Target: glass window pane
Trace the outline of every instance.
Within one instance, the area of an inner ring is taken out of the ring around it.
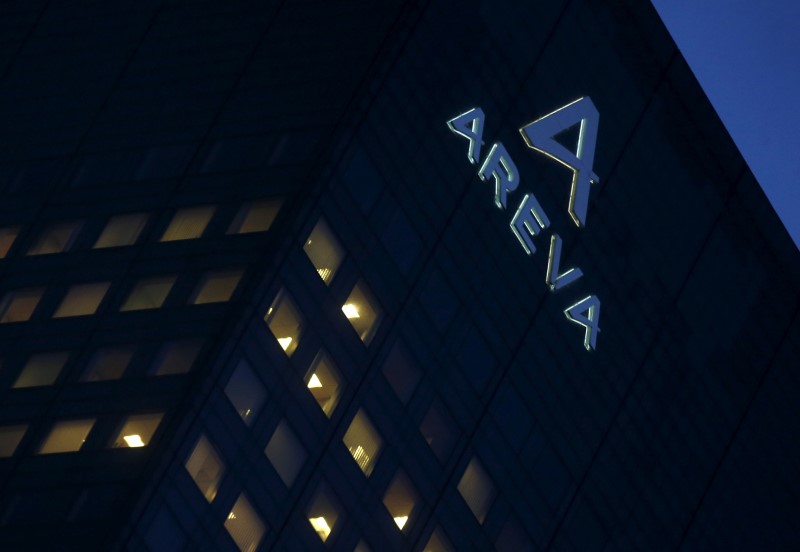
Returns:
[[[478,521],[482,524],[485,520],[495,495],[495,488],[492,481],[476,457],[473,457],[461,478],[457,487],[459,492]]]
[[[227,234],[241,234],[267,231],[271,226],[278,213],[282,203],[279,199],[253,202],[243,205],[237,214],[228,230]]]
[[[172,276],[159,277],[151,278],[138,282],[127,298],[119,311],[131,311],[160,308],[163,304],[166,298],[175,282],[176,277]]]
[[[122,428],[116,437],[113,444],[113,448],[135,448],[147,446],[158,427],[163,417],[163,413],[153,413],[149,414],[132,415],[127,418]]]
[[[99,282],[95,283],[75,285],[70,288],[53,316],[55,318],[91,315],[95,313],[106,294],[110,286],[110,282]]]
[[[74,241],[77,236],[81,223],[75,222],[55,224],[49,227],[41,234],[37,242],[28,251],[27,255],[37,255],[58,253],[67,251]]]
[[[281,478],[287,487],[290,488],[307,457],[305,450],[285,421],[281,421],[272,436],[265,450],[266,455]]]
[[[18,290],[7,293],[0,304],[0,323],[6,323],[21,322],[29,320],[33,314],[44,292],[43,288]]]
[[[423,552],[453,552],[453,548],[444,534],[441,529],[437,527],[431,536],[428,542],[423,549]]]
[[[183,374],[190,372],[198,356],[202,346],[202,340],[190,339],[171,342],[164,345],[156,356],[152,373],[157,376]]]
[[[377,431],[363,410],[362,408],[355,416],[343,438],[343,442],[359,466],[366,476],[370,475],[374,467],[375,461],[382,446],[382,439]]]
[[[307,387],[325,414],[330,417],[338,401],[340,384],[340,377],[338,372],[327,355],[322,350],[316,357],[311,366],[304,379]]]
[[[246,361],[241,360],[225,388],[225,393],[235,409],[247,425],[252,425],[266,399],[266,390],[260,380]]]
[[[223,271],[206,274],[201,281],[190,303],[195,304],[200,304],[222,302],[227,302],[233,294],[243,274],[243,270],[232,270],[228,271]]]
[[[224,525],[241,552],[254,552],[257,548],[266,530],[265,526],[260,518],[244,495],[245,494],[241,494],[231,510],[226,519]]]
[[[29,359],[12,387],[19,388],[53,385],[67,360],[69,355],[69,352],[56,352],[52,353],[45,353],[33,355]]]
[[[304,250],[316,269],[319,275],[326,284],[330,284],[336,271],[341,264],[344,254],[343,250],[325,221],[321,218],[312,231],[304,246]]]
[[[444,410],[440,410],[434,402],[420,425],[420,430],[424,438],[440,462],[444,463],[447,459],[456,441],[457,435],[454,422],[450,417],[443,414]]]
[[[405,348],[401,343],[397,342],[393,347],[382,369],[384,375],[397,396],[405,405],[411,397],[421,377],[420,371],[416,364],[410,360],[408,353]]]
[[[214,500],[224,471],[223,463],[214,448],[205,436],[201,436],[185,464],[186,469],[205,498],[210,502]]]
[[[336,525],[339,515],[339,508],[338,503],[331,491],[328,489],[327,484],[323,483],[310,505],[307,515],[311,525],[322,541],[325,542],[330,536]]]
[[[137,213],[135,214],[118,215],[111,218],[106,225],[93,247],[96,249],[132,245],[136,242],[147,222],[148,216],[143,213]]]
[[[94,354],[87,367],[83,380],[88,382],[95,381],[113,380],[121,378],[125,370],[129,364],[135,351],[131,348],[108,348],[99,350]]]
[[[380,316],[380,310],[376,301],[372,299],[363,281],[356,284],[346,302],[342,307],[343,312],[354,328],[365,345],[369,344],[376,330]]]
[[[0,458],[12,457],[27,430],[28,425],[15,425],[13,426],[8,426],[0,427]]]
[[[4,228],[0,228],[0,259],[5,258],[19,234],[20,227],[8,227]]]
[[[212,217],[216,208],[212,206],[202,206],[182,209],[176,212],[160,240],[162,242],[174,241],[190,239],[195,239],[201,237]]]
[[[418,498],[417,493],[405,472],[399,471],[386,491],[382,501],[400,530],[408,526],[408,522]]]
[[[265,321],[281,347],[285,351],[287,355],[291,356],[296,349],[303,326],[303,321],[299,311],[285,290],[281,290],[268,310],[264,318]]]
[[[65,452],[74,452],[80,450],[84,443],[95,422],[95,419],[84,419],[80,420],[74,420],[64,421],[56,423],[42,444],[38,452],[40,454],[45,454]]]

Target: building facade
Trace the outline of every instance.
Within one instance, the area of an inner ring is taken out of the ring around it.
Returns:
[[[632,0],[345,2],[296,1],[232,2],[150,0],[110,4],[12,3],[2,8],[0,225],[0,550],[429,550],[780,550],[800,547],[800,460],[797,356],[800,351],[800,256],[650,4]]]

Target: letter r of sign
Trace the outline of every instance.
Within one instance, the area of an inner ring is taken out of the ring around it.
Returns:
[[[568,211],[575,224],[579,227],[585,226],[590,187],[590,183],[596,183],[600,180],[593,170],[593,166],[599,119],[599,114],[589,97],[583,97],[537,120],[522,127],[520,131],[528,146],[550,157],[571,169],[573,174]],[[574,153],[555,140],[554,136],[571,127],[580,124],[578,143]]]

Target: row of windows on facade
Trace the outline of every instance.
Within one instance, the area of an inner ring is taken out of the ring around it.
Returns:
[[[129,213],[114,216],[109,219],[93,246],[93,250],[134,245],[138,240],[151,218],[148,213]],[[166,242],[195,239],[202,237],[217,210],[214,205],[179,209],[173,216],[159,239],[160,242]],[[227,235],[261,232],[269,230],[282,204],[279,200],[268,200],[248,203],[242,206],[227,230]],[[27,250],[25,255],[32,256],[68,252],[76,242],[83,226],[82,221],[70,221],[52,224],[44,230]],[[21,226],[0,227],[0,259],[5,258],[10,252],[22,230]]]
[[[77,452],[81,449],[95,424],[96,418],[63,420],[56,422],[36,450],[36,454],[47,454]],[[137,448],[147,446],[155,433],[163,417],[164,412],[154,412],[132,415],[128,416],[110,443],[112,448]],[[0,427],[0,458],[7,458],[13,456],[29,428],[29,424],[18,424]]]

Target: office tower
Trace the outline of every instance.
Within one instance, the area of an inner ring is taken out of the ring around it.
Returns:
[[[654,11],[641,0],[366,2],[219,2],[153,1],[89,4],[19,2],[4,7],[0,92],[3,193],[0,229],[0,550],[453,550],[546,550],[787,549],[797,546],[798,464],[799,255]]]

